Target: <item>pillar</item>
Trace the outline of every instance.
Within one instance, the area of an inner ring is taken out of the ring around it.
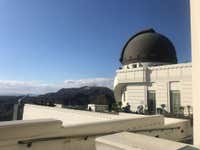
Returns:
[[[193,105],[194,125],[194,145],[200,146],[200,0],[190,0],[190,4],[191,20],[191,34],[192,52],[192,87]]]

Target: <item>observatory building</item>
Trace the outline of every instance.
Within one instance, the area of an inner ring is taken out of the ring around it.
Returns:
[[[123,150],[200,150],[200,107],[199,103],[200,91],[200,81],[199,79],[200,69],[199,65],[200,61],[200,6],[200,0],[190,0],[191,19],[192,65],[188,63],[177,64],[176,52],[172,43],[164,36],[152,30],[142,31],[131,38],[126,44],[122,52],[121,59],[122,67],[117,72],[115,79],[114,89],[116,99],[124,104],[130,103],[132,111],[136,109],[137,105],[142,105],[154,113],[161,104],[165,104],[167,111],[178,112],[181,106],[184,107],[193,105],[194,110],[193,131],[191,121],[183,119],[168,118],[161,115],[140,115],[125,113],[119,113],[118,115],[57,108],[43,106],[31,105],[26,104],[24,108],[23,120],[3,122],[0,123],[0,150],[39,150],[43,149],[56,150]],[[178,142],[192,137],[192,132],[194,135],[194,145],[185,144]],[[192,87],[191,84],[191,77],[192,79]]]
[[[141,106],[145,109],[152,114],[155,114],[161,106],[165,106],[166,111],[173,113],[179,113],[180,109],[186,113],[192,111],[192,75],[191,71],[192,67],[191,63],[185,63],[177,64],[177,60],[176,51],[174,46],[172,42],[165,36],[157,32],[153,29],[149,29],[137,33],[128,40],[123,49],[120,57],[120,61],[122,65],[116,72],[114,87],[115,97],[118,102],[121,101],[123,106],[130,104],[132,111],[137,111],[138,107]]]

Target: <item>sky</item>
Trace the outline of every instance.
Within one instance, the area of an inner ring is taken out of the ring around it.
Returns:
[[[113,80],[116,70],[120,65],[119,60],[120,54],[125,43],[133,34],[141,30],[149,28],[153,28],[158,32],[167,36],[175,44],[179,63],[184,62],[191,61],[189,2],[188,0],[169,0],[165,1],[161,0],[16,0],[0,0],[0,94],[19,93],[42,93],[55,91],[63,87],[77,87],[85,85],[96,85],[112,87]]]

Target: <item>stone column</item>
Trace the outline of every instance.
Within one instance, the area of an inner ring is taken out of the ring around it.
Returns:
[[[192,51],[192,86],[193,104],[194,124],[194,145],[200,146],[200,0],[190,0],[191,21],[191,33]]]

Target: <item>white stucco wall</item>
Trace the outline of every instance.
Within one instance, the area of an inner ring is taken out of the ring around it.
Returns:
[[[129,84],[131,85],[127,85],[126,92],[126,102],[128,102],[131,106],[131,110],[133,110],[133,111],[137,110],[137,106],[141,105],[145,105],[145,86],[143,85],[133,85]]]
[[[161,104],[165,104],[167,108],[169,108],[168,95],[168,82],[164,81],[161,82],[160,80],[159,82],[155,82],[156,86],[156,90],[155,88],[156,94],[156,105],[157,107],[161,107]]]

